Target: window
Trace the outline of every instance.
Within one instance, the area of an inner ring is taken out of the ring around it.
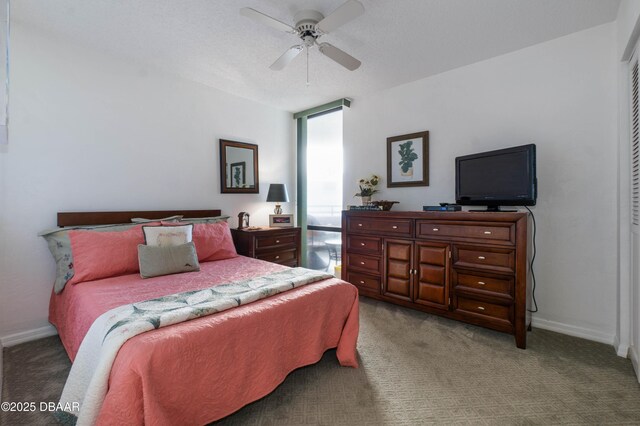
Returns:
[[[297,124],[297,164],[298,168],[297,185],[297,221],[302,230],[302,265],[309,268],[334,272],[334,267],[340,263],[341,251],[342,178],[343,173],[342,164],[343,107],[350,107],[350,99],[340,99],[333,102],[294,114]]]
[[[343,174],[342,145],[342,108],[317,115],[308,117],[307,130],[307,266],[312,269],[326,270],[332,272],[340,259],[341,243],[342,179]]]

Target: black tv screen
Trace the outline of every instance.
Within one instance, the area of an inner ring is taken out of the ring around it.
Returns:
[[[536,144],[530,144],[521,146],[469,155],[456,158],[456,203],[463,205],[485,205],[494,210],[501,205],[513,206],[520,205],[535,205],[537,196],[536,161]]]

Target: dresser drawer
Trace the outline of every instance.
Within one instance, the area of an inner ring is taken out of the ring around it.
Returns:
[[[400,219],[392,218],[386,219],[382,218],[362,217],[347,217],[347,232],[360,233],[382,234],[398,236],[404,236],[409,237],[413,236],[413,221],[410,219]]]
[[[255,246],[256,250],[261,250],[270,249],[276,247],[295,247],[296,243],[296,238],[295,234],[281,234],[283,235],[256,236],[255,241]]]
[[[276,251],[257,255],[256,258],[267,261],[277,263],[284,264],[288,264],[292,261],[295,261],[297,258],[297,251],[294,247],[294,249]]]
[[[456,310],[481,316],[510,322],[510,316],[511,306],[491,303],[463,297],[457,297],[457,303]]]
[[[486,242],[498,242],[515,243],[515,225],[512,223],[498,224],[494,223],[472,222],[430,221],[432,220],[416,220],[416,236],[419,238],[439,238],[465,240],[474,240]]]
[[[453,254],[453,266],[463,268],[472,268],[481,270],[513,274],[515,271],[515,251],[508,249],[504,249],[485,247],[478,247],[454,245]]]
[[[374,291],[380,293],[381,284],[380,277],[376,277],[358,273],[356,272],[347,272],[347,281],[361,288]]]
[[[347,253],[346,265],[349,271],[353,270],[358,271],[366,272],[370,274],[380,275],[381,271],[381,262],[380,258],[358,254],[352,253]]]
[[[469,289],[478,290],[494,293],[499,296],[513,296],[514,278],[510,277],[496,277],[486,276],[464,272],[459,272],[454,269],[453,272],[453,278],[456,291]]]
[[[382,251],[382,239],[380,238],[359,236],[355,235],[347,236],[347,250],[355,252],[359,252],[364,254],[368,254],[379,255]]]

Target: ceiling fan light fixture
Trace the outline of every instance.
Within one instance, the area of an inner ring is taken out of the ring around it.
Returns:
[[[292,46],[271,65],[269,69],[280,71],[293,60],[303,49],[307,49],[307,86],[308,84],[308,49],[317,45],[321,53],[352,72],[361,66],[361,62],[342,50],[328,43],[317,43],[320,37],[340,27],[364,13],[364,8],[358,0],[348,0],[326,17],[321,13],[314,10],[303,10],[296,13],[294,17],[296,22],[294,27],[246,6],[239,11],[242,15],[278,30],[298,35],[303,43]]]

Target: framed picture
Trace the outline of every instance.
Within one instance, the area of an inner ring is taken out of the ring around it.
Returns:
[[[231,183],[231,188],[242,188],[246,187],[246,161],[234,163],[230,163]]]
[[[387,187],[429,186],[429,142],[428,131],[415,133],[387,138]]]
[[[282,214],[280,215],[269,215],[269,227],[293,227],[294,223],[293,214]]]
[[[220,165],[221,193],[230,193],[234,194],[251,193],[259,194],[259,188],[258,145],[234,141],[220,139]]]

